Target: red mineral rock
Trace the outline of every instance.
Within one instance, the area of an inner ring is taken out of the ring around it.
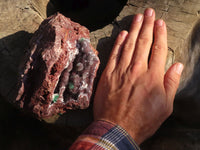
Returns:
[[[23,109],[31,111],[40,119],[48,118],[55,115],[64,113],[68,109],[84,109],[88,107],[90,102],[90,98],[92,94],[93,87],[93,83],[99,64],[99,59],[97,55],[97,51],[91,46],[89,38],[89,30],[77,23],[73,22],[68,18],[58,13],[44,20],[37,31],[34,34],[30,42],[30,56],[27,62],[21,78],[21,85],[16,101]]]

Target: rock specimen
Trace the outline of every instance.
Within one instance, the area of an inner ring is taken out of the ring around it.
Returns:
[[[43,21],[39,28],[34,34],[30,42],[29,58],[26,64],[22,75],[21,76],[21,85],[16,100],[20,107],[30,111],[37,115],[38,118],[49,118],[58,114],[63,114],[68,109],[86,109],[89,105],[93,87],[93,83],[99,64],[99,60],[97,56],[97,51],[90,46],[89,35],[89,31],[84,27],[73,21],[58,13]]]

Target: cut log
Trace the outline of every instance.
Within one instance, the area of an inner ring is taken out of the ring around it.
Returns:
[[[146,8],[150,7],[155,9],[156,13],[156,19],[160,18],[164,20],[167,24],[168,36],[168,55],[166,65],[166,71],[174,62],[180,62],[184,64],[184,70],[181,79],[175,102],[174,114],[186,123],[200,125],[200,121],[197,119],[200,115],[200,100],[199,102],[200,94],[200,61],[199,63],[200,55],[200,3],[198,0],[184,1],[162,0],[156,1],[158,0],[129,0],[119,15],[116,19],[113,24],[109,24],[102,29],[100,29],[91,33],[91,39],[92,43],[96,48],[99,52],[101,62],[100,71],[104,68],[108,59],[108,57],[118,33],[123,30],[128,30],[132,20],[133,16],[138,13],[143,13]]]

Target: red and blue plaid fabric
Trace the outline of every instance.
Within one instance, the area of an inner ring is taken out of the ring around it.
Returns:
[[[138,150],[140,149],[134,141],[124,129],[117,125],[115,125],[109,122],[103,121],[97,121],[95,122],[94,122],[84,131],[82,135],[78,137],[78,138],[73,144],[70,148],[70,150]]]

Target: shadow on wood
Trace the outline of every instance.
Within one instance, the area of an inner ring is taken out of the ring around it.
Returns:
[[[26,49],[27,51],[29,41],[32,35],[32,34],[29,33],[24,31],[20,31],[13,34],[0,39],[0,57],[1,69],[2,73],[0,75],[0,92],[2,95],[2,96],[11,101],[13,100],[13,95],[10,93],[13,93],[15,89],[18,82],[19,76],[19,72],[20,66],[23,61],[25,57]]]
[[[180,91],[176,97],[174,107],[174,113],[177,117],[179,119],[185,124],[187,124],[195,128],[200,128],[200,119],[199,121],[200,107],[200,52],[200,21],[194,28],[191,37],[191,41],[188,52],[188,55],[191,55],[188,65],[189,63],[194,64],[195,64],[193,73],[192,71],[191,73],[192,77],[191,78],[188,82],[186,87]]]

